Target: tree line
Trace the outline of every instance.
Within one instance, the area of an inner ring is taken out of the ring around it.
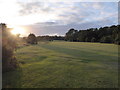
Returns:
[[[92,28],[85,30],[76,30],[73,28],[70,29],[65,35],[66,36],[47,36],[49,35],[45,36],[37,36],[36,38],[35,34],[28,34],[30,35],[26,38],[23,39],[26,39],[27,42],[31,44],[37,44],[37,41],[49,41],[58,40],[62,40],[74,42],[93,42],[108,43],[114,43],[119,45],[120,43],[120,37],[119,39],[120,31],[120,25],[113,25],[109,27],[105,26],[107,27],[96,28]]]
[[[117,26],[113,25],[109,27],[105,26],[107,27],[96,28],[92,28],[85,30],[77,30],[73,29],[73,28],[68,31],[65,36],[65,40],[67,41],[78,42],[94,42],[107,43],[111,43],[120,44],[120,37],[119,39],[120,31],[120,25],[115,25]]]
[[[23,40],[27,42],[29,44],[37,44],[38,41],[47,41],[60,40],[65,40],[64,36],[47,36],[49,35],[43,36],[36,36],[36,35],[32,33],[27,36],[29,37],[23,37]]]
[[[47,41],[60,40],[64,40],[64,36],[56,36],[58,35],[52,36],[47,35],[45,36],[38,36],[37,39],[39,41],[47,40]]]

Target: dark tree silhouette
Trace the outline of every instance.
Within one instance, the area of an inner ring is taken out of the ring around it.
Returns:
[[[48,36],[38,36],[37,39],[39,41],[47,41],[60,40],[64,40],[64,36],[50,36],[46,35]]]
[[[71,29],[66,33],[65,40],[72,41],[77,41],[77,33],[78,31],[72,28],[73,29]]]
[[[91,40],[91,42],[96,42],[96,39],[93,37]]]
[[[12,33],[10,33],[8,28],[7,28],[6,24],[1,23],[0,25],[0,27],[1,25],[0,30],[2,30],[2,71],[4,72],[12,70],[15,70],[18,66],[17,60],[16,59],[14,55],[14,50],[15,50],[17,46],[16,45],[15,37],[10,34]]]
[[[112,43],[113,42],[112,37],[108,36],[104,37],[102,37],[100,41],[102,43]]]
[[[109,43],[113,43],[120,44],[120,37],[119,39],[120,31],[120,25],[114,26],[116,25],[113,25],[109,27],[105,26],[107,27],[100,27],[99,29],[95,28],[91,28],[86,30],[80,30],[78,31],[74,29],[73,28],[68,31],[65,36],[65,40],[68,41],[72,41],[87,42],[94,42]]]
[[[29,34],[28,38],[27,39],[27,43],[32,44],[37,44],[37,39],[35,35],[33,34]]]

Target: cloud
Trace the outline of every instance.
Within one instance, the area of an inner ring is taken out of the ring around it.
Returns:
[[[57,33],[52,33],[50,34],[45,34],[43,35],[55,36],[59,36],[59,34]]]
[[[47,12],[51,11],[52,8],[49,8],[49,4],[47,4],[43,2],[33,2],[23,3],[19,2],[18,4],[23,8],[19,11],[20,13],[20,15],[27,15],[31,14],[35,13],[33,14],[38,13],[38,14],[41,13],[49,13]]]
[[[42,2],[118,2],[120,0],[73,0],[75,1],[71,0],[43,0],[45,1],[41,0],[39,0],[36,1]],[[29,2],[27,1],[31,2],[35,2],[36,0],[17,0],[17,1],[22,2]],[[3,0],[3,1],[4,1],[5,0]]]
[[[38,17],[41,17],[41,19],[39,18],[39,20],[36,20],[36,23],[45,21],[46,22],[56,21],[56,23],[66,24],[75,23],[79,23],[88,22],[92,20],[99,20],[99,18],[105,18],[106,14],[107,16],[108,17],[111,12],[105,11],[108,7],[109,9],[108,5],[105,4],[107,3],[99,2],[88,2],[90,3],[86,2],[85,3],[77,2],[69,2],[71,3],[65,2],[29,2],[31,3],[27,2],[29,3],[20,3],[20,4],[22,8],[20,11],[20,14],[24,16],[29,15],[27,16],[32,15],[34,16],[37,15],[36,18]],[[54,24],[50,24],[48,25],[53,25]],[[42,18],[44,20],[41,20]],[[112,10],[111,8],[110,10]],[[47,25],[49,24],[45,24]]]
[[[35,33],[37,35],[63,35],[61,36],[65,35],[65,34],[69,29],[73,28],[77,30],[85,30],[89,28],[98,28],[106,26],[116,25],[116,22],[112,21],[114,20],[106,19],[100,19],[102,20],[87,22],[83,23],[79,24],[80,23],[75,23],[63,25],[58,25],[60,24],[56,25],[47,25],[47,26],[40,23],[35,24],[31,25],[28,25],[28,30],[31,30],[28,32]],[[44,24],[46,24],[45,22]]]
[[[43,22],[35,23],[36,25],[47,26],[52,26],[60,24],[59,23],[55,21],[50,21],[48,22]]]
[[[28,26],[30,31],[35,33],[37,35],[53,35],[57,33],[57,35],[64,35],[70,28],[74,28],[78,30],[84,30],[90,28],[97,28],[105,26],[109,26],[112,25],[117,24],[117,3],[113,3],[107,2],[108,3],[100,2],[68,2],[70,3],[66,2],[33,2],[35,3],[30,2],[32,3],[27,3],[22,6],[22,10],[19,12],[22,13],[23,16],[27,16],[32,15],[36,17],[36,20],[31,20],[36,22],[32,23],[34,24]],[[23,10],[25,12],[21,12]],[[37,17],[35,16],[36,14],[37,16]],[[41,18],[41,19],[39,18],[40,16]],[[112,6],[114,7],[111,7]],[[41,20],[42,19],[44,20]]]
[[[30,32],[35,32],[36,34],[39,33],[40,35],[43,34],[54,34],[56,33],[62,35],[70,28],[83,29],[94,27],[100,27],[102,26],[116,24],[117,22],[118,10],[117,3],[115,2],[81,2],[65,1],[60,2],[61,0],[54,2],[49,2],[38,0],[12,0],[11,2],[7,0],[0,0],[0,12],[1,10],[0,19],[1,21],[6,22],[9,24],[16,25],[26,25],[30,30]],[[4,11],[3,9],[4,7]]]

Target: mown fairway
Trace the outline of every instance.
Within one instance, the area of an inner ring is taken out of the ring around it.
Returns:
[[[6,73],[3,76],[3,86],[6,87],[30,88],[83,88],[102,88],[106,87],[107,88],[111,88],[118,87],[118,59],[118,46],[113,44],[90,43],[74,42],[54,41],[52,42],[39,42],[39,44],[38,45],[34,45],[22,47],[17,50],[16,53],[17,60],[18,60],[20,64],[20,68],[18,70]]]

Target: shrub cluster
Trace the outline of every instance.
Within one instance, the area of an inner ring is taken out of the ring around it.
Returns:
[[[2,36],[2,71],[4,72],[14,70],[18,67],[18,64],[16,59],[14,55],[14,51],[16,48],[16,42],[15,37],[10,34],[12,33],[10,33],[8,28],[7,28],[6,24],[1,23],[3,24],[1,24]]]
[[[27,38],[27,43],[32,44],[37,44],[37,39],[35,35],[36,34],[29,34]]]

